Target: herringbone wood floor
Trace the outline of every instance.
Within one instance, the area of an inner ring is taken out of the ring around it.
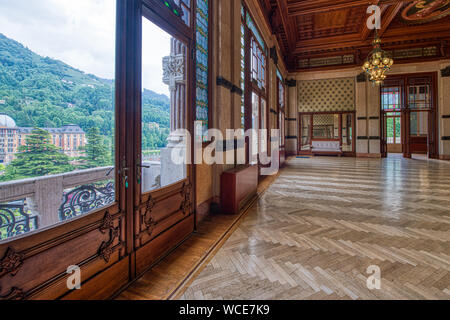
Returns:
[[[181,299],[450,299],[450,163],[446,162],[395,158],[382,159],[323,158],[293,159],[277,181],[269,188],[224,246],[186,290]],[[381,290],[369,290],[366,285],[367,267],[375,264],[381,268]]]

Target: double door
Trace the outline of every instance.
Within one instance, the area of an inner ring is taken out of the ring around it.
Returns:
[[[109,298],[134,279],[150,268],[193,232],[195,227],[193,170],[189,156],[192,152],[193,138],[186,132],[193,132],[194,79],[195,25],[193,15],[196,1],[177,1],[179,9],[170,11],[162,0],[117,0],[111,17],[111,35],[106,38],[116,39],[115,58],[110,67],[115,68],[115,81],[99,80],[85,90],[104,89],[105,93],[95,106],[98,116],[87,132],[86,156],[75,162],[54,151],[62,164],[54,174],[36,175],[25,180],[12,175],[7,183],[0,182],[0,299],[100,299]],[[42,136],[42,144],[52,144],[50,132],[34,129],[24,144],[38,143],[35,137]],[[73,279],[80,279],[81,290],[74,290],[67,285]],[[83,132],[75,126],[70,126],[77,134]],[[72,148],[72,139],[62,145]],[[17,162],[7,163],[13,168]],[[47,150],[57,150],[55,145]],[[82,165],[87,168],[72,169]],[[98,11],[99,16],[108,14]]]
[[[413,154],[422,154],[427,155],[431,158],[436,158],[438,154],[437,135],[436,80],[436,73],[429,74],[420,74],[397,76],[392,77],[384,83],[381,89],[381,107],[382,123],[381,127],[382,135],[381,143],[382,155],[384,158],[390,153],[402,153],[405,158],[411,158]]]

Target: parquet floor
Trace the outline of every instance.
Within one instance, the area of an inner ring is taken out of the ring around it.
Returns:
[[[441,161],[407,160],[398,157],[382,159],[329,158],[320,157],[308,159],[293,159],[275,182],[269,188],[229,239],[182,295],[183,299],[450,299],[450,163]],[[381,269],[381,290],[369,290],[367,286],[367,268],[374,265]]]

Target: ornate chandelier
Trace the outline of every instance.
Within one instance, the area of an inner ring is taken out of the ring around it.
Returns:
[[[370,79],[374,84],[381,85],[386,78],[386,74],[391,68],[394,63],[394,61],[387,52],[381,49],[381,40],[376,32],[375,38],[373,42],[374,49],[369,55],[366,62],[363,66],[363,70],[369,75]]]

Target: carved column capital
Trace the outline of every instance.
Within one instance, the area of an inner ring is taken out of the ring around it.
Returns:
[[[176,91],[176,85],[181,84],[185,84],[185,58],[184,54],[178,54],[169,56],[163,58],[163,82],[169,86],[170,91]]]

